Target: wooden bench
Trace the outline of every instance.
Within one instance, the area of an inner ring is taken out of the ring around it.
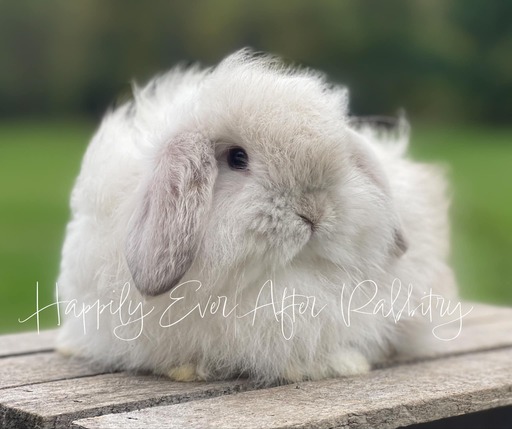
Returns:
[[[414,426],[418,428],[435,427],[512,427],[512,309],[473,304],[475,309],[465,318],[461,334],[455,341],[439,342],[438,349],[409,361],[396,362],[384,368],[377,369],[366,375],[315,382],[306,382],[258,390],[245,380],[218,382],[176,383],[162,377],[121,373],[102,373],[78,360],[65,358],[52,351],[55,331],[0,336],[0,427],[5,428],[52,428],[56,427],[93,428],[223,428],[228,427],[283,428],[393,428],[427,422],[433,423]]]

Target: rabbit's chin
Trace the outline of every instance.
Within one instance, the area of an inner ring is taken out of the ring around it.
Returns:
[[[220,240],[217,235],[207,236],[203,242],[189,273],[197,273],[201,277],[205,276],[212,279],[231,277],[243,277],[247,279],[253,279],[257,277],[266,276],[276,271],[293,270],[304,260],[315,259],[319,256],[316,249],[311,246],[311,233],[301,231],[293,237],[278,237],[277,234],[270,238],[266,235],[251,234],[239,239],[232,240],[235,244],[229,247],[219,246]]]

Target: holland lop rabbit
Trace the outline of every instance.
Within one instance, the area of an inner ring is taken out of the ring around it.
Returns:
[[[446,187],[442,172],[436,167],[412,162],[405,157],[408,136],[404,123],[394,135],[372,127],[356,125],[347,114],[348,95],[345,89],[329,84],[321,73],[286,66],[274,57],[243,50],[230,55],[214,68],[176,68],[135,90],[133,100],[107,113],[87,150],[71,197],[72,217],[67,228],[58,283],[64,323],[60,331],[59,348],[64,353],[82,356],[111,369],[148,370],[181,381],[222,379],[244,375],[262,384],[318,379],[362,373],[396,353],[406,353],[423,339],[427,322],[416,309],[428,293],[451,298],[456,292],[451,270],[446,262],[449,250]]]

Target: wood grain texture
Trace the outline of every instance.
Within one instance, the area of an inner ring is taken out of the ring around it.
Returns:
[[[381,368],[365,376],[300,384],[268,389],[235,395],[231,398],[204,399],[254,389],[247,381],[230,381],[214,383],[176,383],[164,378],[123,373],[107,374],[80,359],[63,357],[53,352],[37,352],[53,348],[56,331],[0,337],[1,352],[0,357],[0,427],[67,427],[76,419],[78,427],[110,427],[138,427],[144,425],[159,427],[171,420],[175,426],[205,427],[202,415],[212,416],[212,426],[247,425],[254,428],[261,421],[263,427],[317,427],[335,427],[350,424],[356,427],[394,427],[395,423],[406,424],[425,421],[510,403],[512,370],[505,362],[512,362],[512,309],[467,303],[463,309],[475,308],[464,318],[461,333],[452,341],[432,341],[431,348],[418,349],[414,355],[388,362]],[[437,333],[446,338],[457,335],[458,324],[443,326]],[[111,414],[142,410],[135,414]],[[90,420],[80,420],[102,415],[107,415]]]
[[[64,357],[54,352],[47,353],[39,353],[0,359],[0,398],[2,398],[2,390],[7,388],[47,382],[64,379],[69,379],[99,374],[103,372],[89,363],[76,358],[70,358]]]
[[[425,343],[423,348],[419,348],[408,356],[400,356],[380,366],[384,367],[429,359],[433,359],[456,355],[497,349],[507,347],[512,347],[512,308],[506,307],[499,307],[482,304],[465,303],[462,312],[471,311],[463,320],[460,326],[456,323],[451,323],[434,330],[437,336],[450,341],[443,341],[431,335],[429,343]],[[437,326],[433,324],[431,328]]]
[[[378,370],[364,376],[291,385],[169,406],[156,407],[132,412],[80,420],[74,423],[75,428],[97,429],[102,428],[220,428],[352,428],[392,428],[512,404],[512,348],[466,355]]]
[[[69,427],[72,421],[84,417],[96,416],[108,413],[116,413],[150,407],[224,395],[247,390],[251,386],[245,381],[236,381],[205,383],[200,382],[186,383],[173,382],[163,377],[136,375],[129,375],[125,373],[101,375],[74,380],[62,380],[49,383],[31,385],[0,391],[0,423],[1,428],[34,427],[48,428],[59,427]]]
[[[0,358],[10,356],[32,353],[54,350],[55,344],[55,339],[57,334],[57,330],[44,330],[39,333],[35,332],[31,332],[16,334],[12,334],[0,336]]]

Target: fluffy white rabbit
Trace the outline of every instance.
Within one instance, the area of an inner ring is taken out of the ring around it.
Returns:
[[[149,370],[181,381],[220,379],[245,375],[260,383],[286,382],[363,373],[396,352],[404,352],[421,342],[429,321],[419,315],[419,307],[431,293],[453,298],[456,289],[447,260],[449,249],[446,186],[440,169],[406,160],[407,132],[399,133],[394,139],[370,128],[354,127],[347,114],[348,95],[344,89],[327,83],[321,73],[287,67],[274,57],[255,55],[244,49],[228,57],[213,69],[177,68],[134,90],[134,100],[108,113],[89,146],[71,197],[72,217],[67,229],[58,284],[65,319],[58,342],[63,352],[86,357],[110,369]]]

